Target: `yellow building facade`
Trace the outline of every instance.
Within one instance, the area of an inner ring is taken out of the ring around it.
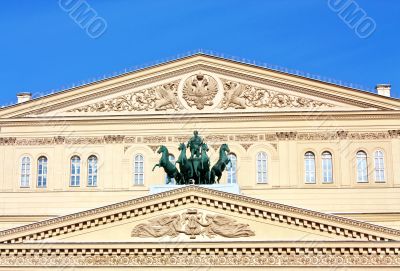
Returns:
[[[32,100],[28,94],[20,94],[20,103],[0,110],[0,268],[14,269],[52,267],[108,268],[113,271],[116,267],[167,268],[230,268],[234,266],[276,268],[344,267],[349,268],[394,268],[400,265],[400,169],[400,100],[390,97],[388,85],[379,86],[379,95],[203,54],[195,55]],[[194,130],[198,131],[208,145],[211,164],[216,163],[221,143],[229,144],[231,163],[217,186],[183,186],[165,185],[166,177],[162,169],[151,170],[161,157],[157,152],[160,145],[167,146],[172,160],[179,158],[178,144],[188,142]]]

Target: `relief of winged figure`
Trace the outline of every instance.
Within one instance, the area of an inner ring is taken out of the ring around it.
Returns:
[[[183,98],[185,99],[189,106],[196,106],[197,109],[202,110],[206,106],[213,106],[213,101],[218,91],[217,83],[216,80],[209,76],[203,75],[201,72],[193,77],[189,78],[185,83],[183,90]]]
[[[177,85],[173,83],[169,84],[166,84],[162,86],[155,87],[154,89],[156,98],[154,106],[155,110],[163,110],[171,108],[172,109],[177,110],[180,108],[180,104],[176,95],[176,93]]]
[[[245,90],[241,84],[232,82],[233,81],[226,81],[224,84],[224,99],[223,97],[221,108],[226,109],[229,107],[233,107],[237,109],[245,109],[246,107],[246,99],[243,94],[245,93]]]

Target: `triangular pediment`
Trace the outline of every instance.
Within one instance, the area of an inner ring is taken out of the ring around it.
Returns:
[[[311,111],[346,111],[369,110],[400,110],[399,100],[327,83],[215,57],[199,54],[163,64],[61,92],[31,101],[6,108],[0,111],[0,118],[49,117],[59,116],[64,117],[96,117],[120,115],[136,116],[147,116],[163,114],[173,114],[232,113],[241,112],[245,113]]]
[[[40,242],[44,240],[51,242],[74,242],[78,241],[93,242],[165,242],[181,240],[192,241],[227,241],[232,240],[255,241],[357,241],[400,240],[400,231],[354,220],[257,199],[196,186],[186,186],[180,188],[119,203],[24,226],[18,227],[0,232],[0,242],[11,243]]]

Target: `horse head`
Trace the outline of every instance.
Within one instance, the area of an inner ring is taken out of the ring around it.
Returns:
[[[163,153],[168,153],[168,149],[163,145],[161,145],[158,150],[157,152],[158,154]]]
[[[229,154],[230,150],[227,144],[226,145],[225,143],[221,145],[220,150],[220,151],[224,152],[228,152]]]
[[[184,143],[180,143],[178,149],[179,151],[186,150],[186,145]]]
[[[208,150],[209,152],[209,148],[207,144],[206,143],[202,143],[202,152],[203,150],[207,152]]]

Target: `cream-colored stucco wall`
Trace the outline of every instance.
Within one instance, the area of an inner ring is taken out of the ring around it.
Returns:
[[[397,119],[330,118],[304,119],[296,117],[279,120],[268,120],[261,117],[250,120],[243,120],[240,115],[226,120],[224,116],[205,119],[189,118],[174,122],[174,117],[169,121],[151,121],[139,123],[132,119],[104,122],[96,121],[61,123],[49,125],[26,125],[2,127],[1,133],[3,137],[12,136],[19,138],[41,138],[59,136],[79,138],[118,135],[143,139],[152,136],[166,136],[166,142],[136,143],[121,142],[117,143],[88,144],[8,145],[4,144],[0,146],[1,228],[23,224],[20,220],[12,224],[7,216],[57,216],[124,200],[148,194],[149,186],[162,184],[164,180],[163,169],[150,170],[160,157],[151,147],[163,144],[177,157],[179,156],[175,136],[190,136],[193,130],[198,129],[202,136],[221,135],[232,135],[233,139],[227,141],[232,152],[237,155],[238,163],[237,177],[242,193],[254,197],[325,212],[354,215],[358,214],[359,219],[368,214],[365,219],[379,223],[396,227],[400,226],[399,210],[400,202],[400,138],[387,136],[377,139],[355,139],[307,140],[295,138],[269,140],[266,136],[279,132],[291,132],[316,134],[335,133],[342,130],[354,133],[383,133],[399,127]],[[355,154],[359,150],[365,150],[368,155],[369,183],[360,184],[356,182]],[[303,156],[306,151],[313,151],[316,156],[317,184],[304,184]],[[327,150],[333,154],[334,183],[324,185],[321,180],[321,153]],[[268,184],[258,184],[256,180],[256,156],[261,150],[268,154]],[[82,160],[81,187],[69,187],[70,158],[74,155],[79,155]],[[133,156],[140,153],[145,156],[145,181],[143,186],[134,186],[133,181]],[[98,187],[86,187],[87,171],[87,160],[90,155],[96,155],[99,160]],[[48,184],[46,188],[37,188],[35,182],[37,175],[37,160],[42,154],[48,158]],[[385,183],[375,183],[373,153],[379,149],[385,153]],[[32,174],[29,188],[20,188],[20,159],[26,155],[32,158]],[[267,135],[256,142],[237,141],[235,135]],[[213,164],[217,158],[217,151],[210,147],[209,154]],[[393,215],[389,222],[379,216],[384,213]],[[221,182],[227,182],[225,173]],[[218,142],[206,142],[211,145]]]

